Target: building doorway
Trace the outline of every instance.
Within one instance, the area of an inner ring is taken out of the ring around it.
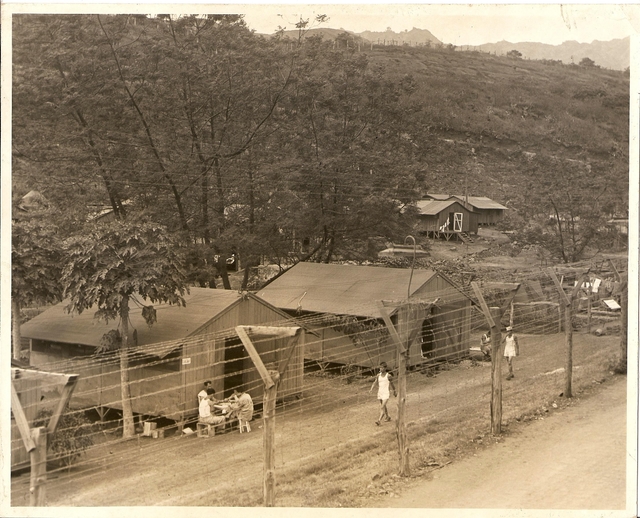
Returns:
[[[232,395],[234,389],[240,390],[243,383],[244,360],[247,354],[242,342],[239,338],[228,338],[225,340],[224,367],[224,397],[226,398]]]
[[[424,359],[433,359],[435,355],[436,341],[435,333],[433,328],[433,324],[431,319],[425,319],[422,324],[421,337],[420,336],[421,357]]]

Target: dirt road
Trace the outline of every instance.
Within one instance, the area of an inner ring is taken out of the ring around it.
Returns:
[[[423,480],[396,499],[383,501],[385,507],[528,509],[625,509],[626,433],[626,378],[619,377],[593,397],[542,420],[535,421],[504,441],[473,456],[434,472],[431,480]]]

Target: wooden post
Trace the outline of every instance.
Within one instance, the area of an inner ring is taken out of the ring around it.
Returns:
[[[490,307],[491,314],[494,324],[491,328],[491,341],[492,345],[491,356],[492,367],[491,382],[492,387],[491,398],[491,431],[493,435],[498,435],[501,433],[502,413],[502,378],[501,371],[503,351],[500,322],[501,318],[501,312],[500,308]]]
[[[512,327],[513,327],[514,319],[514,304],[515,303],[511,302],[510,307],[510,321],[509,325]]]
[[[573,333],[572,318],[572,305],[571,302],[565,306],[565,339],[566,349],[565,372],[565,383],[564,396],[568,398],[572,397],[572,337]]]
[[[33,439],[28,421],[12,381],[11,384],[11,410],[13,414],[24,445],[28,453],[36,449],[36,445]]]
[[[562,325],[563,315],[562,304],[558,304],[558,333],[561,333],[562,331]]]
[[[413,304],[406,303],[398,307],[398,326],[400,331],[396,330],[387,312],[383,302],[379,301],[378,306],[381,317],[384,321],[389,331],[392,342],[396,346],[398,375],[397,383],[398,397],[398,414],[396,424],[396,432],[399,450],[400,465],[399,476],[410,476],[409,448],[406,430],[405,414],[406,402],[406,367],[410,353],[410,346],[417,336],[421,329],[421,319],[417,317],[425,308],[424,304]],[[436,303],[440,299],[436,298],[433,302],[426,306],[427,308]]]
[[[275,472],[275,409],[277,397],[277,390],[281,377],[291,358],[298,341],[298,336],[301,331],[300,327],[241,326],[236,326],[236,331],[247,351],[263,381],[264,385],[263,412],[263,424],[264,428],[263,435],[264,460],[263,467],[263,499],[265,507],[273,507],[275,503],[275,489],[276,485]],[[250,332],[275,337],[290,337],[289,350],[285,352],[285,359],[279,367],[280,371],[272,370],[267,370],[248,333]]]
[[[486,320],[491,329],[491,345],[492,343],[491,356],[492,367],[491,376],[491,400],[490,404],[491,416],[491,433],[498,436],[501,432],[502,410],[502,386],[501,367],[502,355],[501,320],[503,313],[503,308],[495,307],[489,308],[485,301],[479,286],[476,282],[470,283],[479,302]]]
[[[275,470],[275,412],[277,393],[277,389],[280,379],[280,374],[276,371],[269,371],[270,377],[274,384],[268,388],[265,386],[263,404],[263,415],[264,433],[263,437],[264,457],[263,489],[264,503],[265,507],[273,507],[275,504],[275,489],[276,485]]]
[[[592,286],[590,281],[589,283],[587,305],[588,318],[587,323],[587,331],[589,335],[591,333],[592,315]]]
[[[405,416],[406,400],[406,368],[409,352],[409,343],[407,343],[409,338],[411,325],[410,318],[412,311],[408,305],[404,305],[399,308],[398,315],[398,323],[400,330],[399,334],[402,342],[406,347],[397,347],[398,385],[398,410],[396,426],[396,431],[399,453],[399,476],[410,476],[409,449],[407,436]]]
[[[559,294],[560,303],[565,305],[565,309],[564,313],[566,357],[565,364],[565,388],[563,395],[568,398],[572,397],[572,338],[573,334],[572,317],[572,302],[576,297],[580,290],[583,280],[582,276],[576,281],[576,285],[568,298],[561,284],[553,270],[549,269],[548,272],[555,284]]]
[[[30,453],[31,472],[30,475],[30,506],[46,506],[46,487],[47,475],[46,471],[47,455],[47,431],[45,427],[31,429],[31,437],[36,447]]]
[[[67,383],[63,388],[59,402],[55,410],[52,415],[47,428],[48,433],[54,433],[56,429],[63,412],[67,405],[76,386],[78,377],[77,375],[71,375]]]

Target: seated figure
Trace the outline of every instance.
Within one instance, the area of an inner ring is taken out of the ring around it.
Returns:
[[[483,334],[481,338],[481,350],[485,357],[490,358],[491,354],[491,333],[489,330],[488,332]]]
[[[238,418],[241,429],[242,431],[242,424],[247,423],[252,420],[254,409],[252,398],[248,393],[235,390],[229,399],[233,412]],[[250,427],[248,427],[246,431],[250,431]]]
[[[215,398],[215,390],[210,387],[206,389],[207,395],[200,401],[199,408],[199,422],[215,425],[220,425],[224,424],[226,420],[225,416],[214,415],[212,411],[212,407],[217,401]]]

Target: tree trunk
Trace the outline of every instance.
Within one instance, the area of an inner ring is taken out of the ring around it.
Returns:
[[[13,353],[12,358],[18,360],[20,359],[21,344],[20,321],[20,304],[16,297],[12,297],[11,303],[12,311],[12,351]]]
[[[227,260],[227,254],[219,254],[218,259],[217,267],[223,282],[223,288],[227,290],[231,289],[227,268],[226,258]]]
[[[120,367],[121,391],[123,418],[123,438],[132,437],[135,433],[129,378],[129,366],[128,355],[129,351],[128,344],[129,299],[129,295],[123,295],[120,310],[121,328],[120,332],[122,341],[120,351]]]
[[[249,278],[252,268],[256,267],[260,265],[260,261],[258,257],[253,256],[249,257],[245,263],[245,268],[241,288],[243,291],[247,289]]]
[[[572,336],[573,336],[572,313],[572,303],[565,306],[565,330],[566,352],[565,375],[565,384],[564,397],[568,398],[572,397],[572,351],[573,341]]]
[[[621,307],[620,322],[621,326],[620,327],[620,357],[615,370],[619,373],[627,373],[627,356],[628,348],[627,335],[628,327],[627,329],[628,309],[628,287],[627,274],[623,274],[621,277],[621,296],[620,303]]]

